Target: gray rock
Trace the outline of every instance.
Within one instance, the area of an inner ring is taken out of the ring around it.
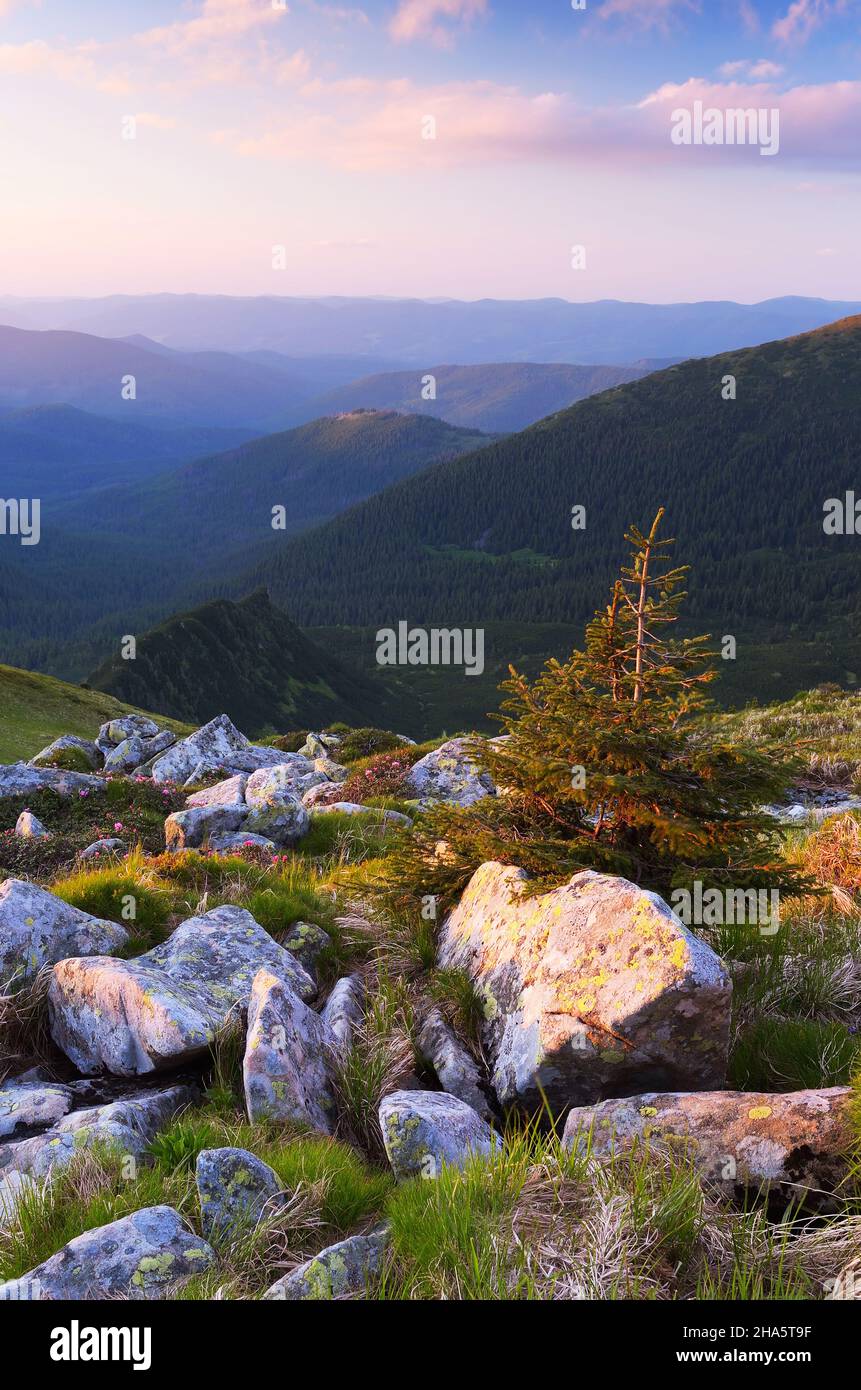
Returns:
[[[299,755],[311,760],[321,757],[327,757],[340,745],[340,739],[333,735],[325,735],[321,733],[309,732],[305,743],[298,751]]]
[[[502,1141],[473,1108],[457,1098],[444,1092],[403,1090],[393,1092],[384,1098],[379,1109],[379,1119],[386,1151],[397,1179],[417,1176],[437,1178],[443,1165],[462,1167],[474,1156],[489,1157]]]
[[[58,1084],[8,1082],[0,1086],[0,1137],[14,1136],[16,1129],[44,1128],[52,1125],[68,1113],[72,1104],[73,1094],[68,1087]]]
[[[168,851],[174,852],[190,848],[198,848],[207,843],[211,835],[222,835],[239,830],[246,818],[246,808],[244,804],[228,805],[217,804],[197,807],[170,814],[165,821],[165,840]]]
[[[256,1225],[266,1209],[272,1210],[282,1194],[282,1184],[276,1173],[254,1154],[239,1148],[226,1147],[201,1151],[197,1158],[196,1177],[204,1233],[209,1237],[235,1232],[243,1227]]]
[[[271,839],[279,846],[286,846],[296,842],[309,828],[310,816],[294,789],[293,771],[290,765],[282,764],[275,767],[256,771],[249,777],[245,792],[246,802],[249,809],[243,828]]]
[[[15,835],[22,838],[45,838],[49,836],[49,832],[40,820],[29,810],[21,811],[14,829]]]
[[[375,817],[380,823],[411,827],[413,823],[409,817],[402,813],[387,809],[382,809],[355,803],[340,801],[335,801],[325,804],[315,805],[313,809],[313,815],[323,815],[334,812],[353,815],[363,814]]]
[[[147,739],[157,736],[160,729],[155,722],[145,716],[132,714],[109,721],[101,726],[98,737],[99,746],[115,747],[131,737]]]
[[[296,920],[281,938],[281,944],[295,956],[309,973],[316,976],[316,966],[320,956],[332,943],[332,938],[318,925]]]
[[[81,793],[91,794],[103,792],[107,785],[104,777],[52,768],[36,768],[24,762],[8,765],[0,765],[0,798],[26,796],[48,788],[65,799]]]
[[[692,935],[662,899],[621,878],[584,871],[550,893],[528,896],[526,874],[515,868],[487,862],[475,872],[457,907],[442,926],[438,959],[441,968],[465,970],[485,1006],[480,1038],[492,1068],[491,1083],[502,1106],[516,1104],[533,1113],[548,1103],[555,1113],[616,1094],[642,1091],[657,1083],[676,1089],[718,1089],[725,1079],[732,985],[724,965],[705,942]]]
[[[15,1226],[19,1206],[38,1192],[38,1185],[28,1174],[12,1171],[0,1178],[0,1232],[9,1230]]]
[[[333,988],[322,1011],[321,1017],[333,1034],[341,1047],[349,1047],[356,1029],[360,1027],[364,1018],[364,1007],[365,991],[364,982],[361,975],[355,974],[339,978]]]
[[[273,851],[277,848],[272,841],[262,836],[242,831],[214,835],[210,835],[208,843],[211,850],[221,853],[230,853],[238,851],[244,848],[255,848]]]
[[[186,804],[188,808],[226,805],[233,806],[245,803],[245,789],[249,777],[249,773],[239,773],[192,794],[187,799]]]
[[[183,785],[196,769],[200,775],[217,772],[226,766],[232,770],[236,757],[250,747],[249,741],[232,723],[226,714],[214,718],[191,735],[179,741],[158,758],[152,768],[153,780],[158,783],[170,782]]]
[[[39,1180],[67,1166],[76,1153],[94,1146],[107,1146],[138,1161],[147,1161],[147,1147],[156,1134],[170,1122],[177,1113],[194,1102],[197,1094],[191,1086],[177,1085],[161,1091],[148,1091],[125,1097],[109,1104],[73,1110],[60,1119],[46,1132],[28,1139],[0,1145],[0,1176],[19,1171]]]
[[[230,765],[232,772],[243,772],[251,773],[255,771],[282,765],[286,757],[296,757],[270,746],[249,744],[247,748],[238,753],[231,761]]]
[[[293,1301],[332,1300],[365,1293],[382,1268],[389,1242],[388,1230],[382,1229],[367,1234],[352,1236],[329,1247],[274,1283],[262,1297],[266,1300]]]
[[[689,1158],[698,1172],[731,1198],[774,1191],[823,1211],[836,1211],[849,1170],[852,1144],[851,1088],[838,1087],[775,1094],[730,1092],[648,1093],[569,1111],[563,1137],[563,1147],[603,1157],[637,1144]]]
[[[143,738],[137,735],[131,736],[110,750],[105,757],[104,771],[128,774],[146,765],[176,742],[176,735],[166,730],[151,738]]]
[[[313,783],[302,795],[302,801],[307,808],[316,810],[339,800],[346,782],[330,782],[324,780]]]
[[[459,738],[447,742],[415,763],[405,779],[414,794],[426,802],[443,801],[466,807],[487,796],[496,794],[496,789],[490,774],[481,771],[467,750],[467,740]]]
[[[111,837],[95,841],[80,852],[79,857],[83,860],[88,860],[108,855],[120,855],[125,853],[127,848],[125,842],[118,838]]]
[[[0,1300],[32,1299],[38,1301],[58,1300],[155,1299],[166,1297],[176,1286],[213,1265],[216,1259],[210,1245],[187,1229],[179,1213],[167,1206],[154,1206],[76,1237],[50,1258],[19,1279],[0,1285]]]
[[[348,777],[348,769],[342,765],[338,764],[328,757],[316,757],[313,766],[315,772],[321,774],[328,782],[342,782]]]
[[[262,966],[307,999],[316,993],[316,984],[290,953],[277,944],[244,908],[223,906],[183,922],[165,942],[133,960],[98,959],[65,959],[56,966],[49,992],[52,1037],[83,1074],[93,1074],[104,1068],[121,1077],[143,1074],[195,1058],[209,1047],[231,1011],[247,1004],[255,974]]]
[[[335,1109],[331,1087],[328,1055],[336,1045],[334,1037],[322,1019],[305,1005],[289,985],[262,968],[254,979],[248,1011],[248,1028],[243,1068],[245,1095],[248,1114],[252,1122],[263,1119],[302,1122],[325,1133],[331,1133],[334,1127]]]
[[[42,967],[72,955],[78,956],[104,954],[122,949],[129,939],[126,931],[115,923],[98,919],[67,904],[49,892],[28,881],[11,878],[0,884],[0,986],[13,982],[18,984],[37,973]]]
[[[62,735],[34,756],[29,762],[35,767],[68,767],[66,755],[71,753],[73,760],[75,754],[83,755],[90,768],[94,770],[100,767],[102,762],[101,752],[94,742],[71,735]],[[73,761],[69,770],[77,770]]]
[[[483,1118],[491,1123],[494,1119],[494,1112],[481,1086],[481,1073],[475,1060],[459,1039],[438,1009],[433,1009],[427,1017],[418,1035],[418,1047],[426,1062],[432,1067],[443,1090],[468,1104]]]

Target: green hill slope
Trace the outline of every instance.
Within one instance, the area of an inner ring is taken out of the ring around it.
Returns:
[[[150,713],[122,702],[105,693],[68,684],[47,676],[0,664],[0,763],[8,763],[29,758],[63,732],[93,739],[102,723],[129,713]],[[158,714],[151,714],[160,724],[180,733],[190,732],[189,726]]]
[[[142,705],[155,702],[173,716],[199,724],[225,711],[244,732],[257,735],[298,728],[323,727],[338,720],[358,726],[377,723],[395,709],[402,715],[407,713],[403,700],[395,700],[387,686],[353,670],[306,637],[285,614],[272,606],[265,592],[259,590],[237,604],[222,599],[173,617],[139,638],[134,662],[117,658],[103,665],[90,677],[89,684],[120,699]]]

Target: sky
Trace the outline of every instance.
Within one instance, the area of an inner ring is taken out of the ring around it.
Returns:
[[[861,0],[365,0],[0,0],[0,295],[91,295],[158,292],[596,299],[613,298],[659,302],[724,298],[750,302],[783,294],[861,299]],[[752,110],[779,139],[772,155],[759,143],[679,143],[671,133],[699,102],[703,111]]]

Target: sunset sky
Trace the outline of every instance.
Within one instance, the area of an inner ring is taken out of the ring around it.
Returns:
[[[582,12],[565,0],[288,0],[60,0],[0,0],[0,269],[0,294],[102,294],[161,291],[594,299],[761,299],[782,293],[861,298],[861,0],[588,0]],[[751,148],[674,146],[670,138],[671,112],[700,100],[707,106],[780,109],[780,152],[772,159]],[[571,269],[573,244],[586,246],[586,269]],[[286,247],[286,270],[271,267],[275,245]],[[137,117],[137,138],[123,139],[124,120]],[[428,116],[436,122],[436,139],[421,138]]]

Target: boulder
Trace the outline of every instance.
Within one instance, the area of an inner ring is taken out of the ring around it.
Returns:
[[[203,1239],[187,1230],[179,1213],[165,1205],[147,1208],[76,1237],[54,1255],[18,1279],[0,1285],[0,1300],[32,1299],[38,1301],[156,1299],[168,1296],[177,1285],[215,1264],[215,1254]]]
[[[328,1247],[290,1273],[286,1274],[272,1285],[262,1297],[266,1300],[295,1301],[331,1300],[365,1293],[382,1268],[389,1241],[388,1229],[380,1229],[365,1235],[355,1235]]]
[[[128,933],[116,923],[98,919],[69,905],[51,893],[27,881],[11,878],[0,884],[0,988],[13,981],[17,984],[34,975],[44,966],[70,956],[86,956],[104,954],[122,949],[128,941]]]
[[[101,751],[94,742],[72,735],[62,735],[34,756],[30,761],[32,766],[39,767],[65,768],[72,771],[85,772],[87,768],[94,770],[100,767],[102,763]]]
[[[659,1094],[647,1093],[570,1111],[562,1140],[567,1149],[586,1149],[599,1156],[630,1148],[635,1142],[675,1153],[692,1161],[698,1172],[730,1196],[740,1199],[775,1188],[787,1200],[799,1200],[820,1210],[835,1210],[849,1194],[846,1187],[852,1138],[850,1087],[836,1087],[775,1094],[727,1091]]]
[[[29,810],[21,811],[15,826],[14,835],[23,838],[48,838],[49,832],[40,820]]]
[[[321,954],[332,945],[332,938],[318,925],[297,920],[281,938],[281,944],[295,956],[309,973],[316,977],[316,967]]]
[[[387,809],[383,809],[350,802],[337,801],[321,805],[315,805],[313,809],[313,815],[323,815],[334,812],[353,815],[362,814],[376,817],[378,821],[384,824],[399,825],[408,828],[412,826],[413,822],[409,817],[402,813]]]
[[[98,840],[94,842],[81,851],[79,857],[84,860],[88,860],[108,855],[119,855],[125,853],[127,848],[125,842],[118,838],[111,837]]]
[[[404,779],[410,789],[425,802],[443,801],[466,807],[487,796],[497,794],[494,782],[488,773],[481,770],[468,752],[468,741],[458,737],[447,742],[415,763]]]
[[[250,748],[249,741],[232,723],[226,714],[214,718],[191,735],[179,741],[158,758],[152,768],[153,780],[158,783],[169,782],[182,784],[186,782],[194,770],[200,775],[216,772],[226,767],[233,771],[235,758]]]
[[[151,761],[176,742],[176,735],[166,730],[148,739],[135,735],[126,739],[108,752],[105,757],[104,768],[105,772],[128,774],[140,768]]]
[[[275,767],[254,772],[249,778],[245,790],[246,803],[249,809],[243,828],[271,839],[276,845],[286,846],[296,842],[310,827],[310,815],[294,789],[295,781],[292,764],[281,764]]]
[[[243,1067],[244,1085],[248,1115],[252,1122],[263,1119],[300,1122],[330,1134],[334,1129],[335,1107],[330,1081],[329,1056],[336,1045],[334,1036],[320,1016],[307,1007],[289,985],[262,968],[254,979],[248,1011],[248,1027]]]
[[[14,1137],[16,1130],[39,1129],[51,1126],[66,1115],[72,1106],[73,1093],[68,1087],[58,1084],[8,1082],[0,1086],[0,1138]]]
[[[362,976],[357,974],[340,978],[333,988],[322,1011],[321,1017],[334,1035],[340,1047],[345,1048],[350,1046],[355,1032],[362,1024],[364,1017],[365,986]]]
[[[55,967],[48,995],[53,1039],[84,1075],[105,1069],[120,1076],[140,1075],[173,1066],[201,1055],[211,1044],[231,1011],[247,1004],[256,972],[263,966],[304,998],[313,997],[317,985],[291,954],[276,943],[245,909],[225,905],[183,922],[164,943],[134,959],[64,959]]]
[[[124,1097],[112,1103],[70,1111],[42,1134],[15,1142],[0,1145],[0,1174],[3,1178],[15,1171],[40,1179],[66,1166],[77,1152],[95,1146],[108,1146],[139,1161],[146,1161],[148,1145],[158,1132],[180,1111],[196,1101],[196,1092],[191,1086],[180,1084],[160,1091],[154,1090]]]
[[[661,898],[621,878],[585,871],[551,892],[529,897],[523,870],[487,862],[474,873],[456,909],[442,925],[438,958],[439,967],[466,971],[484,1004],[481,1040],[492,1068],[491,1081],[502,1106],[517,1105],[533,1113],[548,1103],[554,1113],[616,1095],[636,1093],[656,1086],[710,1090],[724,1083],[730,1019],[731,983],[724,965],[707,944],[690,933]]]
[[[0,1233],[11,1229],[15,1226],[18,1209],[23,1201],[27,1201],[38,1192],[38,1184],[27,1174],[12,1171],[0,1178]]]
[[[244,1227],[256,1225],[266,1209],[277,1204],[282,1193],[282,1184],[276,1173],[265,1163],[253,1154],[240,1148],[225,1147],[200,1151],[197,1159],[196,1176],[203,1230],[207,1237],[234,1232]]]
[[[494,1112],[482,1087],[481,1073],[475,1060],[458,1038],[439,1010],[434,1008],[427,1017],[418,1034],[418,1048],[427,1064],[432,1068],[443,1090],[466,1103],[487,1121],[494,1122]]]
[[[192,794],[187,799],[186,804],[187,808],[243,804],[245,800],[245,789],[249,777],[249,773],[239,773]]]
[[[112,748],[121,744],[126,740],[133,737],[149,739],[159,735],[159,727],[154,721],[145,716],[132,714],[109,721],[100,727],[97,742],[100,748]]]
[[[348,769],[342,765],[338,764],[328,757],[319,757],[314,759],[313,768],[315,772],[321,774],[328,782],[344,782],[348,775]]]
[[[321,781],[310,786],[302,795],[303,804],[310,809],[318,809],[338,801],[341,797],[346,782],[335,782]]]
[[[277,848],[273,841],[259,835],[241,831],[210,835],[208,843],[211,850],[220,853],[235,853],[243,849],[254,848],[273,851]]]
[[[336,735],[325,735],[321,733],[309,732],[304,745],[298,751],[299,755],[311,760],[321,757],[325,758],[340,745],[341,740]]]
[[[192,808],[170,814],[165,821],[165,840],[167,850],[171,852],[200,847],[207,843],[211,835],[219,836],[239,830],[246,818],[246,808],[244,804],[228,805],[217,804]]]
[[[75,795],[103,792],[107,785],[105,779],[94,775],[53,768],[36,768],[24,762],[8,765],[0,765],[0,798],[26,796],[47,789],[66,799]]]
[[[474,1156],[489,1157],[501,1144],[499,1137],[471,1106],[444,1092],[403,1090],[393,1092],[384,1098],[379,1108],[379,1119],[386,1151],[397,1179],[419,1176],[430,1179],[438,1177],[443,1165],[462,1167]]]

